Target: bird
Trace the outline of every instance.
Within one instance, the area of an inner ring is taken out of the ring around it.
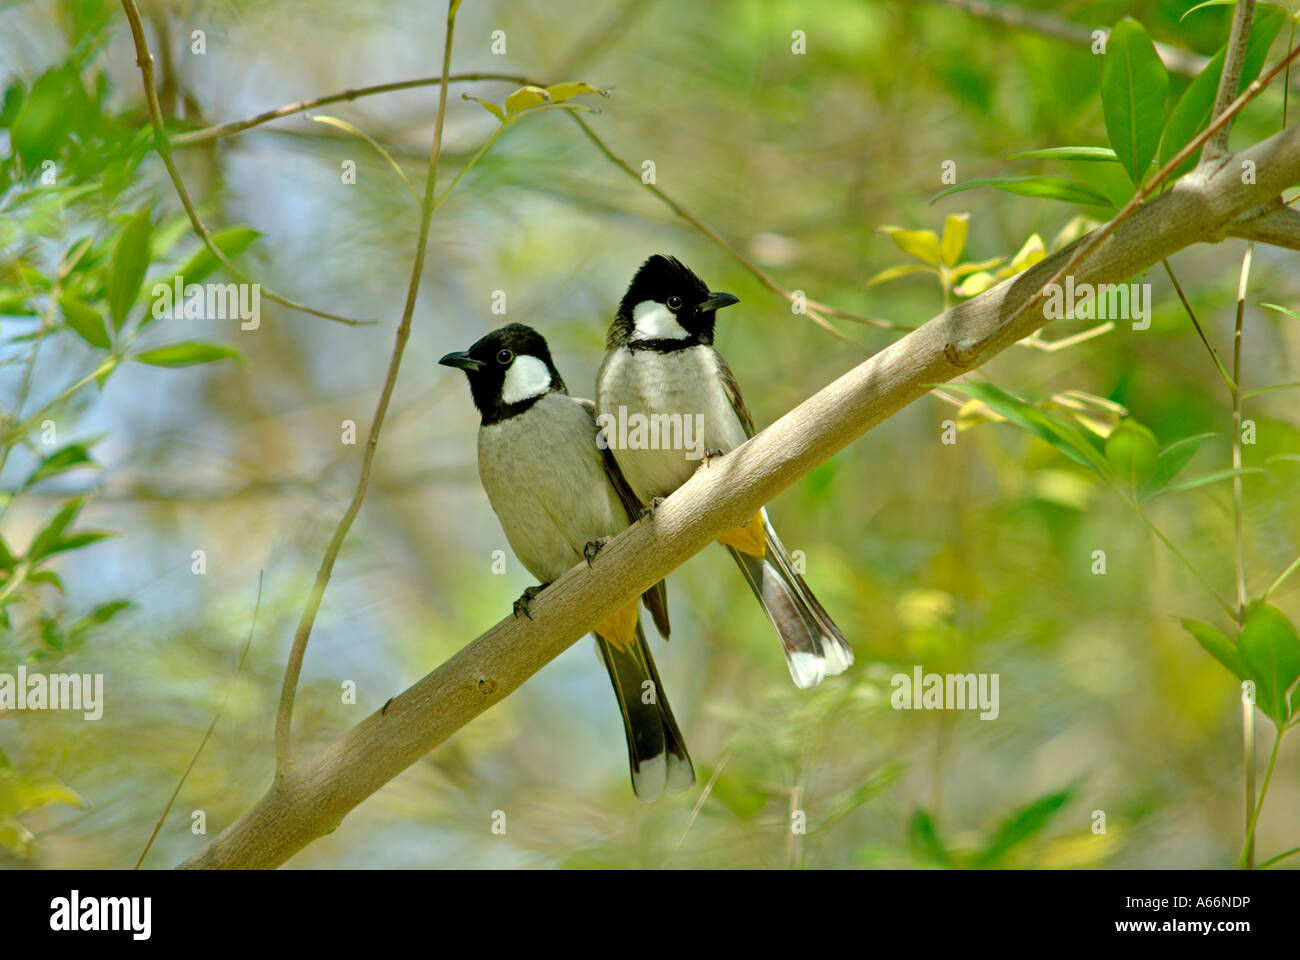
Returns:
[[[635,274],[608,329],[605,358],[599,370],[596,387],[597,421],[620,469],[647,516],[704,463],[726,454],[754,434],[754,425],[734,374],[714,346],[716,311],[740,302],[733,294],[713,291],[691,270],[675,257],[656,254],[644,261]],[[802,690],[818,686],[826,676],[842,673],[853,663],[853,652],[841,631],[804,582],[762,508],[751,521],[719,538],[731,553],[779,637],[793,682]],[[657,418],[662,429],[655,444],[655,432],[614,430],[616,424],[634,422],[634,416]],[[692,438],[686,425],[697,424],[699,435]]]
[[[528,325],[513,323],[485,335],[465,351],[446,354],[438,363],[464,371],[480,420],[477,443],[479,478],[516,558],[538,581],[514,603],[515,616],[528,616],[528,606],[540,591],[584,559],[589,565],[604,541],[624,530],[639,513],[639,503],[627,487],[609,451],[598,448],[593,401],[570,396],[542,335]],[[634,601],[594,628],[597,650],[613,685],[625,731],[634,794],[647,802],[666,792],[681,792],[695,783],[694,769],[653,660]],[[661,582],[645,592],[644,600],[663,638],[669,635],[666,588]]]

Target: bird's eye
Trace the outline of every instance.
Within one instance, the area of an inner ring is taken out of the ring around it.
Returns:
[[[498,352],[496,359],[498,363],[504,366],[509,365],[515,357],[512,351],[508,349],[503,349]]]
[[[666,302],[670,310],[677,310],[681,308],[682,304],[682,298],[675,296],[670,296]]]

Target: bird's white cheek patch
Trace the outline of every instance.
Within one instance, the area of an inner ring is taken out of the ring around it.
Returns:
[[[501,400],[506,404],[516,403],[542,395],[548,391],[551,383],[551,373],[543,361],[535,357],[524,355],[518,355],[507,371],[504,380],[501,393]]]
[[[634,332],[632,340],[685,339],[691,335],[678,322],[674,314],[662,303],[648,299],[636,305],[633,311]]]

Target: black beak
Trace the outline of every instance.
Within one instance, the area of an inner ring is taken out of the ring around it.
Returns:
[[[485,367],[484,363],[471,357],[466,352],[454,352],[446,355],[437,362],[441,365],[459,368],[471,373],[480,371]]]
[[[713,311],[739,302],[739,298],[729,293],[721,292],[711,292],[704,301],[700,303],[696,309],[697,314],[701,314]]]

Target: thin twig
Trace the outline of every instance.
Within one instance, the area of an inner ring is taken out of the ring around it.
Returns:
[[[188,778],[221,717],[234,690],[245,663],[253,638],[260,609],[263,581],[263,571],[259,570],[258,583],[255,606],[248,636],[224,697],[181,778],[170,797],[133,869],[139,870],[184,784]]]
[[[171,146],[165,132],[153,74],[152,60],[135,0],[122,0],[122,5],[128,19],[137,55],[137,63],[142,74],[147,106],[154,132],[155,148],[163,162],[169,177],[196,234],[215,258],[242,282],[252,282],[248,274],[234,264],[213,242],[210,232],[199,217],[171,155]],[[367,324],[374,322],[348,318],[310,307],[279,295],[262,285],[261,295],[283,306],[324,318],[351,325]]]
[[[1077,345],[1112,331],[1116,326],[1113,321],[1107,321],[1076,334],[1053,341],[1042,340],[1038,335],[1040,331],[1035,331],[1034,335],[1019,342],[1020,345],[1051,353]]]
[[[714,786],[722,771],[733,755],[728,751],[719,760],[693,808],[672,851],[673,856],[679,851],[688,833],[712,791]]]
[[[1259,819],[1278,755],[1283,731],[1280,727],[1276,732],[1273,746],[1258,796],[1253,805],[1248,802],[1247,809],[1247,833],[1239,864],[1244,869],[1254,869],[1255,834]],[[1254,776],[1253,761],[1253,741],[1251,747],[1251,767],[1248,778],[1248,794],[1253,785]],[[1246,709],[1253,709],[1253,705],[1247,705]],[[1253,721],[1251,725],[1253,735]]]
[[[335,530],[320,564],[309,598],[296,630],[286,669],[275,727],[276,765],[277,777],[283,777],[289,767],[292,712],[306,647],[338,554],[365,497],[381,428],[391,399],[411,325],[426,254],[428,235],[435,200],[438,163],[441,152],[455,16],[460,0],[449,0],[440,90],[435,123],[434,137],[426,179],[416,250],[403,313],[396,335],[396,340],[368,435],[357,485],[350,503]]]
[[[1203,329],[1199,323],[1191,305],[1173,271],[1167,258],[1161,261],[1179,298],[1194,326],[1203,344],[1209,353],[1216,367],[1229,391],[1236,391],[1236,386],[1232,377],[1228,374],[1214,347],[1209,341]]]
[[[1295,571],[1300,568],[1300,557],[1297,557],[1277,578],[1266,591],[1263,598],[1266,599],[1281,586],[1290,575]]]
[[[1272,858],[1258,865],[1257,869],[1266,869],[1279,862],[1296,854],[1300,853],[1300,847],[1296,847]]]
[[[1245,622],[1247,602],[1244,543],[1244,496],[1242,470],[1243,463],[1242,448],[1242,409],[1241,372],[1244,308],[1254,247],[1252,240],[1247,246],[1242,262],[1236,308],[1233,363],[1232,418],[1233,422],[1232,467],[1234,471],[1233,484],[1235,570],[1236,590],[1238,609],[1237,619],[1240,624]]]
[[[350,89],[337,93],[282,106],[243,119],[172,136],[170,140],[172,147],[185,147],[232,135],[271,121],[326,105],[384,93],[442,84],[444,78],[436,76]],[[448,74],[447,83],[493,81],[511,82],[526,85],[531,82],[522,75],[510,73],[473,72]]]
[[[1254,705],[1253,698],[1248,698],[1243,688],[1242,703],[1242,722],[1243,736],[1245,803],[1245,840],[1238,865],[1244,869],[1252,869],[1254,856],[1254,813],[1256,805],[1256,746]]]

